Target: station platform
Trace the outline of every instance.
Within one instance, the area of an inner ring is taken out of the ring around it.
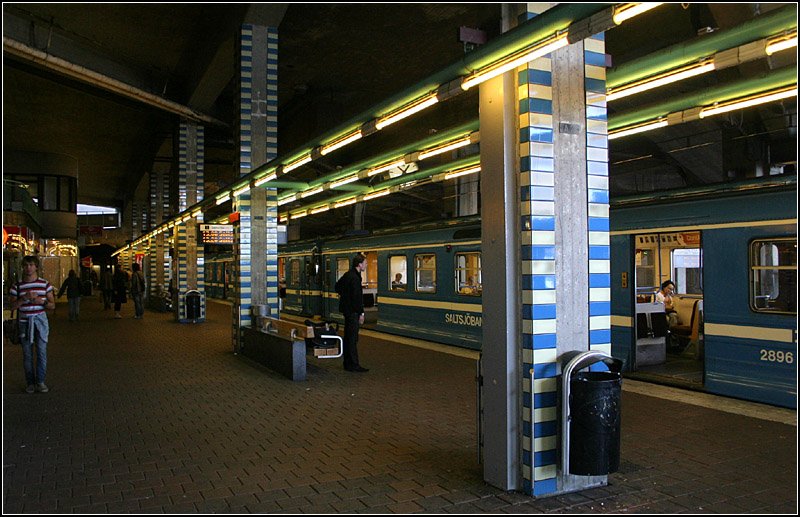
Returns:
[[[133,319],[133,303],[125,304],[121,320],[92,296],[82,300],[80,322],[68,322],[66,303],[60,303],[51,320],[46,393],[26,394],[20,347],[3,343],[3,513],[766,513],[797,514],[797,412],[625,379],[623,383],[621,467],[605,487],[540,499],[486,485],[477,451],[475,359],[382,339],[371,333],[360,338],[359,354],[369,373],[344,372],[340,359],[308,358],[308,379],[295,383],[232,352],[230,306],[209,301],[205,324],[179,324],[168,314],[147,311],[143,320]]]

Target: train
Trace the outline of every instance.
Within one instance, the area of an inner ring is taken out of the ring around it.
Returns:
[[[732,397],[796,409],[797,367],[797,176],[775,176],[707,187],[673,191],[656,195],[619,197],[611,200],[610,219],[612,326],[612,355],[625,360],[628,371],[645,378]],[[679,327],[660,332],[652,316],[660,316],[664,306],[653,302],[653,294],[668,278],[676,284]],[[666,355],[661,348],[666,340]]]
[[[334,290],[336,280],[350,268],[353,256],[359,251],[366,256],[367,268],[362,274],[364,285],[365,325],[378,331],[479,350],[481,338],[481,303],[482,283],[480,249],[480,218],[470,217],[457,220],[376,231],[369,235],[353,235],[322,241],[295,242],[279,247],[279,276],[286,280],[282,312],[305,317],[317,315],[329,320],[344,322],[338,311],[338,297]]]
[[[610,209],[611,285],[611,355],[623,361],[625,376],[796,409],[797,301],[797,244],[796,175],[779,179],[761,178],[719,186],[612,198]],[[481,225],[479,215],[426,224],[288,243],[279,247],[279,275],[282,280],[282,314],[306,318],[316,317],[341,322],[334,284],[347,269],[356,251],[367,256],[367,268],[363,275],[367,329],[480,351],[482,318]],[[667,278],[675,283],[678,326],[666,328],[663,304],[655,303],[654,294]],[[218,280],[230,257],[206,257],[206,272]],[[229,295],[232,290],[206,282],[209,286]]]

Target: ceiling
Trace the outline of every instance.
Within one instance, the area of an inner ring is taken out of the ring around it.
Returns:
[[[234,37],[242,23],[279,27],[279,156],[293,152],[322,134],[464,57],[465,44],[458,40],[458,27],[481,28],[490,40],[501,33],[501,4],[45,4],[3,3],[4,36],[174,102],[215,121],[206,128],[206,195],[236,180],[234,136]],[[132,201],[147,201],[149,172],[160,166],[169,169],[174,162],[172,139],[179,116],[81,80],[72,79],[4,50],[3,71],[3,149],[65,154],[77,158],[79,173],[78,202],[124,208]],[[691,122],[611,142],[609,146],[611,196],[690,186],[714,184],[753,176],[772,169],[796,175],[796,98],[722,116]],[[721,30],[728,29],[788,4],[740,4],[666,4],[606,33],[606,50],[615,68],[658,51]],[[453,216],[454,186],[438,183],[386,197],[359,208],[345,207],[299,221],[304,236],[363,227],[367,229]],[[477,118],[477,96],[472,90],[397,125],[397,132],[380,132],[339,152],[330,154],[292,174],[305,182],[376,154]],[[797,64],[794,49],[677,84],[609,103],[609,117],[682,95]]]

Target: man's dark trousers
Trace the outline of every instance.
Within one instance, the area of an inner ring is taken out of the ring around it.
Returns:
[[[344,338],[343,365],[345,369],[353,369],[360,365],[358,357],[357,344],[358,338],[360,313],[351,313],[344,315],[345,323]]]

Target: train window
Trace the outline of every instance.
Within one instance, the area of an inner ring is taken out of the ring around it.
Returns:
[[[436,256],[432,254],[415,255],[415,272],[416,292],[436,293]]]
[[[672,269],[672,274],[671,279],[675,282],[676,286],[677,294],[703,294],[702,287],[702,250],[699,248],[679,248],[673,250],[671,259]]]
[[[291,259],[290,264],[290,271],[289,286],[296,286],[300,285],[300,273],[301,263],[299,259]]]
[[[278,274],[279,280],[285,284],[286,275],[285,258],[279,256],[278,261]]]
[[[346,258],[337,258],[337,274],[336,276],[337,280],[343,276],[350,268],[350,261]]]
[[[469,253],[457,253],[455,256],[455,291],[461,295],[476,296],[480,296],[482,289],[481,266],[481,256],[479,252],[471,252]]]
[[[656,262],[658,257],[656,249],[636,249],[635,254],[636,280],[637,294],[643,293],[651,294],[658,289],[658,284],[656,274]]]
[[[757,312],[766,312],[797,313],[796,304],[797,282],[797,247],[795,239],[773,239],[752,241],[750,249],[751,291],[751,309]]]
[[[369,289],[377,289],[378,282],[377,281],[377,252],[363,252],[366,258],[366,267],[362,275],[362,281],[365,287]]]
[[[400,256],[389,256],[389,276],[390,284],[389,288],[393,291],[405,292],[407,288],[407,260],[405,255]]]

